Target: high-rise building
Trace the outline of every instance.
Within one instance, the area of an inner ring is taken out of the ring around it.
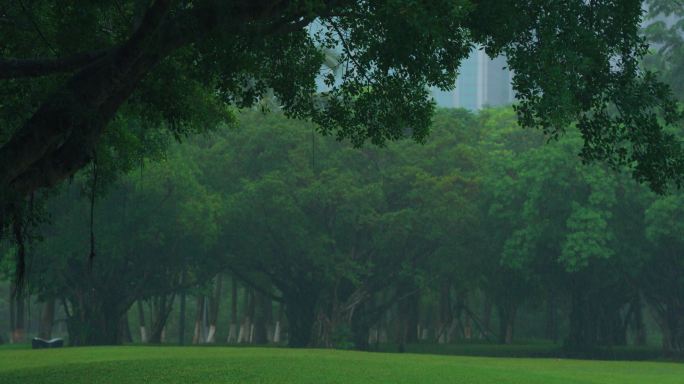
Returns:
[[[433,97],[439,107],[457,107],[472,110],[478,110],[488,106],[498,106],[511,104],[515,98],[511,84],[512,76],[511,70],[506,69],[506,61],[504,57],[490,59],[483,50],[473,50],[470,56],[461,63],[455,89],[450,91],[432,90]]]

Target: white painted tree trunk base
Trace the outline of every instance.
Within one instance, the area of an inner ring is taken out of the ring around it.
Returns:
[[[147,331],[145,326],[140,326],[140,331],[141,341],[142,343],[146,343],[148,340]]]
[[[281,339],[281,328],[280,321],[276,321],[273,338],[273,343],[277,344],[280,343]]]
[[[227,340],[228,343],[236,343],[238,338],[237,335],[237,325],[233,323],[229,325],[229,334]]]
[[[239,334],[238,332],[237,344],[246,342],[246,326],[244,323],[240,325]]]

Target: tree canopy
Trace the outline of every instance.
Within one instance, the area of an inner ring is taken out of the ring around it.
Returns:
[[[579,129],[583,142],[580,152],[584,160],[602,160],[616,167],[628,167],[637,180],[647,182],[654,190],[663,191],[670,182],[681,184],[683,158],[680,143],[665,128],[680,116],[667,88],[638,65],[647,48],[639,33],[641,1],[504,1],[478,0],[440,1],[296,0],[223,1],[143,0],[108,1],[74,4],[46,1],[12,2],[0,7],[0,122],[0,165],[1,221],[20,215],[27,196],[42,188],[53,186],[98,158],[99,147],[121,148],[118,142],[106,139],[114,124],[145,138],[162,129],[180,138],[192,131],[209,129],[234,119],[234,107],[252,106],[271,91],[287,116],[311,120],[319,131],[360,144],[367,140],[377,144],[408,135],[422,142],[427,134],[434,106],[427,88],[449,89],[454,85],[460,63],[476,45],[492,56],[504,54],[514,74],[517,118],[523,127],[537,127],[554,137],[562,134],[572,122]],[[340,81],[322,68],[325,49],[339,49],[339,64],[343,69]],[[329,88],[317,95],[315,77],[323,73]]]

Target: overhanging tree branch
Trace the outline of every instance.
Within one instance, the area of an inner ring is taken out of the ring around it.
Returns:
[[[0,59],[0,79],[5,79],[35,77],[74,71],[94,62],[112,51],[114,48],[83,52],[70,56],[58,58],[19,59]]]

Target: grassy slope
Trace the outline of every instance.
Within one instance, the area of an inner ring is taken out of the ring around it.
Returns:
[[[663,384],[684,382],[684,364],[643,362],[610,362],[544,359],[518,359],[370,353],[323,350],[297,350],[268,348],[146,347],[95,347],[91,348],[69,348],[54,350],[0,350],[0,384],[23,383],[243,383],[468,383],[473,384],[488,383],[598,383],[605,384],[654,383]]]

